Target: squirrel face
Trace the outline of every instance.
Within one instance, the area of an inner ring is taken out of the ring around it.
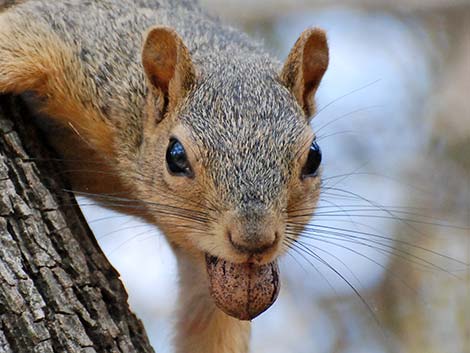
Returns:
[[[182,141],[188,144],[188,160],[194,171],[194,178],[204,183],[203,196],[212,207],[211,217],[216,220],[208,228],[207,236],[197,238],[198,246],[215,256],[235,262],[253,261],[260,263],[272,262],[282,248],[286,218],[295,194],[295,202],[300,202],[298,195],[315,198],[314,191],[319,178],[303,178],[302,171],[314,135],[290,91],[273,77],[278,74],[272,68],[261,70],[257,62],[234,62],[230,65],[223,65],[221,71],[201,78],[195,90],[190,92],[177,118],[177,124],[181,125]],[[172,133],[176,138],[180,138],[177,132]]]
[[[187,50],[179,36],[170,29],[160,27],[151,29],[146,38],[142,55],[144,68],[149,85],[149,96],[141,165],[155,182],[141,187],[142,198],[152,201],[158,209],[153,220],[164,232],[174,247],[193,255],[195,259],[206,258],[212,295],[221,309],[241,319],[250,319],[262,312],[274,301],[277,294],[277,266],[272,265],[278,256],[288,248],[289,240],[286,235],[286,224],[293,223],[288,237],[295,237],[310,218],[318,199],[320,182],[318,169],[321,156],[307,117],[313,113],[312,97],[328,65],[328,52],[324,32],[315,29],[305,31],[294,46],[281,72],[271,60],[260,55],[255,57],[234,57],[223,59],[208,70],[197,73]],[[261,300],[247,311],[248,295],[254,291],[235,278],[252,277],[258,272],[258,287],[269,294],[260,295]],[[224,298],[225,284],[230,276],[234,282],[232,286],[240,292],[242,304],[234,304],[233,295]],[[219,260],[223,262],[223,275],[218,269]],[[231,268],[232,276],[225,271]]]

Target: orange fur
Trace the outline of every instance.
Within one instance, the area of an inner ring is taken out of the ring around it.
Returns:
[[[0,16],[0,44],[1,48],[0,63],[0,93],[11,93],[20,94],[26,92],[32,92],[43,100],[42,112],[74,131],[101,153],[109,157],[114,155],[113,138],[114,131],[111,125],[107,123],[106,119],[95,102],[92,94],[96,91],[92,80],[87,79],[80,62],[73,48],[65,44],[59,37],[44,26],[35,22],[26,26],[26,20],[15,14],[5,13]]]

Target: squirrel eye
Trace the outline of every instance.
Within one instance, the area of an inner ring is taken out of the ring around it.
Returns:
[[[307,160],[302,170],[302,178],[314,177],[318,175],[317,174],[322,158],[322,154],[319,146],[316,142],[315,139],[311,144],[308,155]]]
[[[166,153],[166,160],[168,169],[171,174],[178,176],[184,176],[191,177],[193,174],[184,148],[180,141],[175,138],[171,138]]]

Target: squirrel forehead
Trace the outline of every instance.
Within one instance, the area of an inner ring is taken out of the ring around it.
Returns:
[[[196,131],[201,130],[203,134],[202,138],[207,134],[232,133],[236,136],[240,136],[245,132],[249,134],[258,133],[276,134],[289,140],[308,128],[308,123],[304,117],[301,110],[292,94],[278,80],[277,72],[270,68],[258,68],[262,65],[258,61],[257,65],[244,63],[240,64],[231,63],[223,66],[216,71],[202,75],[187,99],[180,116],[184,123]],[[222,129],[213,128],[217,126]]]
[[[186,99],[186,103],[181,111],[180,118],[183,124],[187,126],[195,138],[203,144],[209,150],[213,148],[221,149],[238,147],[244,149],[255,146],[259,154],[267,149],[271,153],[275,151],[279,153],[286,152],[296,144],[297,140],[305,135],[305,131],[310,129],[309,125],[295,99],[289,91],[278,80],[276,71],[268,66],[260,69],[259,64],[231,62],[215,72],[203,75],[193,90]]]

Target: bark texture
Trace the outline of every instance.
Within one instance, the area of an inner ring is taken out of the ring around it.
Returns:
[[[116,271],[105,258],[72,196],[63,191],[67,186],[60,177],[60,166],[55,165],[53,155],[45,148],[40,135],[32,126],[26,108],[15,98],[0,96],[0,353],[50,353],[137,352],[142,353],[153,352],[142,324],[129,309],[127,302],[127,294]]]

